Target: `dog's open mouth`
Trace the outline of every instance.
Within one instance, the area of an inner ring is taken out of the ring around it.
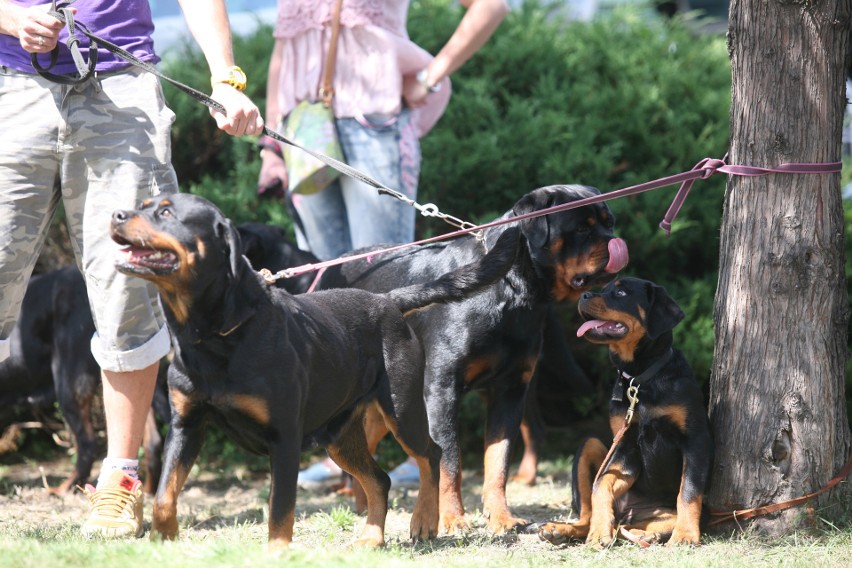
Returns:
[[[116,267],[120,270],[125,270],[140,274],[167,274],[177,271],[180,265],[179,256],[170,250],[149,248],[135,245],[116,237],[116,243],[126,246],[119,251],[116,261]]]
[[[603,320],[591,319],[583,323],[577,331],[577,337],[582,337],[588,334],[593,338],[608,338],[617,339],[623,337],[627,334],[628,330],[627,326],[621,322],[610,320]]]

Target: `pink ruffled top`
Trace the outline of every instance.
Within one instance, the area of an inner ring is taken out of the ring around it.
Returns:
[[[397,114],[402,107],[402,76],[416,73],[427,66],[433,57],[409,39],[406,27],[409,0],[344,0],[341,16],[341,25],[333,84],[335,95],[333,106],[336,117],[353,117],[370,114]],[[330,37],[334,0],[278,0],[278,14],[274,35],[283,45],[279,90],[280,111],[284,116],[302,100],[318,100],[318,92]],[[424,106],[412,110],[413,123],[421,137],[431,129],[445,110],[451,92],[449,78],[444,78],[441,91],[429,95]]]

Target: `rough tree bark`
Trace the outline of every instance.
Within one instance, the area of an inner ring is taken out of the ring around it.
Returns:
[[[847,357],[848,302],[844,272],[843,212],[838,175],[774,175],[752,178],[729,176],[721,232],[720,272],[715,306],[716,346],[710,389],[710,412],[717,451],[707,503],[714,510],[739,509],[786,500],[820,488],[838,472],[850,455],[850,435],[844,400],[844,376]],[[804,2],[789,0],[731,1],[728,42],[732,66],[731,143],[729,163],[769,167],[786,162],[815,163],[840,161],[842,120],[845,107],[846,51],[850,27],[850,0],[819,0]],[[753,521],[760,532],[779,535],[807,521],[806,508],[797,508]],[[824,495],[820,504],[829,504],[843,488]],[[820,516],[831,516],[831,508],[820,511]]]

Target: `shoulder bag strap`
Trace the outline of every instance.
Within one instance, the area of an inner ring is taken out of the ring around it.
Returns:
[[[322,83],[319,92],[320,97],[326,107],[331,107],[332,100],[334,96],[334,91],[332,81],[336,59],[337,46],[340,32],[340,23],[343,0],[336,0],[332,20],[332,31],[326,61],[322,77]]]

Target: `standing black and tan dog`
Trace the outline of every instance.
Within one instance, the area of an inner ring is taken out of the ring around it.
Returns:
[[[460,400],[465,393],[478,391],[486,403],[483,505],[492,531],[500,533],[527,522],[512,515],[505,496],[511,443],[517,436],[524,409],[525,396],[542,348],[542,333],[552,301],[576,300],[582,292],[613,277],[627,262],[626,244],[613,236],[614,216],[606,204],[594,204],[489,228],[481,241],[470,236],[387,254],[373,259],[349,263],[328,269],[320,281],[320,289],[353,287],[380,293],[415,282],[427,282],[445,272],[481,259],[509,227],[520,227],[523,244],[509,273],[481,294],[457,303],[442,305],[407,318],[423,342],[427,359],[425,393],[432,436],[442,449],[440,500],[441,530],[451,532],[466,526],[461,495],[461,458],[458,440]],[[539,188],[522,197],[502,220],[599,195],[593,187],[570,185]],[[367,434],[373,448],[385,432]]]
[[[713,457],[713,447],[708,420],[699,385],[680,351],[672,347],[672,331],[685,315],[664,289],[650,281],[621,277],[598,293],[584,293],[579,303],[580,314],[586,321],[577,332],[591,342],[608,345],[611,359],[618,371],[610,407],[610,425],[617,440],[626,420],[629,424],[606,462],[608,448],[596,437],[585,440],[575,455],[573,474],[573,506],[580,519],[573,523],[545,523],[538,532],[542,538],[556,544],[572,539],[583,539],[595,546],[607,545],[615,539],[617,527],[621,525],[628,531],[624,536],[630,539],[651,542],[666,540],[674,544],[699,544],[703,496]]]
[[[468,296],[502,276],[510,268],[518,247],[519,234],[507,234],[487,257],[428,284],[407,287],[382,296],[359,290],[340,290],[296,296],[266,285],[241,254],[238,232],[213,204],[197,195],[179,194],[144,202],[139,210],[114,212],[111,229],[113,240],[124,246],[115,265],[119,271],[150,280],[160,291],[176,353],[167,377],[174,414],[166,444],[163,472],[154,505],[152,534],[174,539],[178,529],[176,514],[177,497],[202,446],[204,421],[214,418],[235,441],[251,452],[270,455],[269,537],[271,544],[287,544],[292,540],[300,451],[324,445],[333,459],[364,486],[368,500],[367,523],[357,543],[365,545],[382,545],[390,479],[373,459],[367,447],[362,418],[367,408],[375,408],[401,445],[417,459],[421,474],[421,487],[411,520],[411,538],[431,538],[438,529],[438,465],[441,451],[430,438],[423,396],[424,355],[420,342],[403,317],[404,312]]]

